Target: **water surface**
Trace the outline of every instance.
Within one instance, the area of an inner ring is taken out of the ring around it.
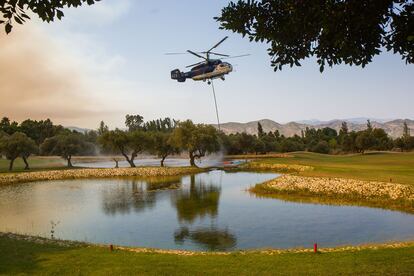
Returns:
[[[206,168],[207,167],[227,167],[242,163],[247,160],[239,160],[223,161],[221,156],[212,155],[201,159],[196,159],[195,162],[198,167]],[[74,165],[79,167],[94,168],[113,168],[115,165],[115,161],[109,160],[104,161],[88,162],[74,161]],[[188,158],[168,158],[164,160],[164,165],[168,167],[177,167],[190,166],[190,162]],[[135,159],[134,162],[136,166],[160,166],[160,158],[154,158],[146,156],[147,157],[143,157]],[[130,167],[130,164],[126,161],[121,159],[118,163],[118,167]]]
[[[244,172],[230,173],[218,170],[193,176],[145,179],[132,178],[72,180],[41,182],[0,187],[0,231],[8,231],[50,237],[53,223],[56,238],[102,243],[159,248],[201,250],[227,250],[271,247],[275,248],[310,247],[316,242],[323,247],[354,244],[414,239],[414,215],[374,208],[304,204],[271,199],[257,198],[249,194],[246,189],[255,184],[274,178],[277,174]]]

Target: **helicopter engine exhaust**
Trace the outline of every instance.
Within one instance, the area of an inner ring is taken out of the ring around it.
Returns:
[[[179,82],[185,82],[186,78],[185,74],[178,69],[174,69],[176,70],[171,71],[171,79],[176,80]]]

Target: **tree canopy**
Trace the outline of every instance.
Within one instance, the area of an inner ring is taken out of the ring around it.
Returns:
[[[160,164],[163,168],[165,159],[170,155],[176,154],[180,154],[180,149],[174,145],[173,144],[171,137],[171,133],[167,132],[158,131],[154,131],[149,134],[150,143],[149,148],[149,152],[155,155],[161,159]]]
[[[131,167],[135,167],[134,161],[138,154],[142,152],[148,148],[149,142],[149,138],[148,134],[141,130],[124,131],[117,129],[115,130],[105,132],[100,136],[99,141],[103,148],[113,152],[118,152],[122,154]]]
[[[60,20],[64,15],[63,8],[78,7],[86,3],[86,4],[91,5],[101,0],[30,0],[0,0],[0,25],[4,25],[6,33],[11,33],[14,23],[22,24],[31,18],[26,14],[29,12],[33,13],[39,16],[39,18],[46,22],[53,22],[56,18]]]
[[[78,133],[62,133],[50,138],[48,138],[44,141],[41,146],[41,153],[45,155],[58,155],[67,161],[67,167],[73,167],[71,160],[72,156],[81,155],[93,155],[95,150],[94,146],[92,143],[85,141],[84,136]]]
[[[60,133],[65,131],[64,127],[60,125],[54,125],[52,121],[49,119],[37,121],[37,120],[26,119],[19,124],[17,122],[13,121],[6,117],[3,117],[0,122],[0,130],[10,135],[16,132],[21,132],[25,134],[32,139],[39,145],[46,139],[54,136]]]
[[[368,151],[396,150],[403,151],[409,151],[414,150],[414,136],[411,136],[412,126],[408,119],[401,122],[402,135],[397,138],[390,137],[384,129],[379,128],[368,120],[365,128],[358,130],[352,130],[345,121],[338,130],[329,127],[317,128],[308,127],[302,130],[300,135],[286,136],[280,134],[278,130],[266,132],[261,124],[257,123],[257,131],[254,135],[245,132],[229,134],[219,131],[211,125],[195,124],[190,120],[181,122],[168,118],[146,121],[140,115],[134,115],[138,124],[131,124],[132,130],[109,129],[104,122],[101,122],[98,131],[79,132],[75,130],[66,129],[59,125],[55,125],[49,120],[36,121],[28,119],[19,124],[7,118],[0,119],[0,158],[5,157],[9,160],[11,169],[15,159],[22,158],[29,169],[28,159],[31,154],[37,154],[39,144],[41,155],[58,155],[65,159],[70,168],[72,156],[90,156],[98,153],[111,155],[116,154],[122,155],[131,167],[135,167],[134,161],[142,154],[149,154],[159,157],[161,167],[168,156],[179,154],[186,151],[192,166],[196,165],[195,161],[217,151],[222,150],[227,154],[233,155],[242,154],[266,154],[272,152],[283,152],[306,151],[328,154],[361,153]],[[114,156],[113,160],[117,163],[120,156]]]
[[[227,7],[223,8],[220,16],[215,18],[220,24],[222,29],[230,30],[248,37],[250,41],[265,42],[269,44],[268,52],[271,57],[271,63],[275,71],[280,70],[286,65],[295,66],[301,66],[301,61],[312,56],[316,58],[322,73],[326,65],[330,66],[344,63],[350,65],[357,65],[363,67],[372,61],[373,57],[379,54],[385,49],[399,54],[406,63],[414,63],[414,0],[408,0],[318,0],[314,1],[296,0],[240,0],[236,2],[230,2]]]
[[[172,134],[171,139],[173,145],[178,148],[188,151],[191,166],[196,166],[195,160],[205,156],[206,154],[213,153],[219,151],[220,147],[217,130],[213,126],[209,125],[199,124],[194,124],[191,120],[187,120],[178,124],[178,127],[175,128]]]
[[[21,132],[16,132],[11,135],[8,135],[4,133],[0,133],[0,153],[4,153],[6,157],[10,162],[9,167],[10,172],[13,168],[14,161],[19,157],[23,158],[25,165],[25,170],[29,169],[29,165],[27,160],[31,154],[35,153],[39,150],[35,142],[25,134]]]
[[[143,116],[139,115],[131,115],[127,114],[126,116],[125,123],[129,131],[133,131],[142,129],[143,127],[144,120]]]

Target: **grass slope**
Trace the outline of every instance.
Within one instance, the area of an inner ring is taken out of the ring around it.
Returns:
[[[410,184],[414,185],[414,152],[406,153],[382,152],[376,152],[354,155],[327,155],[304,152],[290,153],[291,158],[264,158],[259,161],[265,163],[290,164],[294,164],[305,165],[314,167],[314,170],[302,172],[299,174],[305,176],[328,177],[338,177],[387,182],[392,178],[392,182],[406,184]]]
[[[310,253],[287,253],[275,255],[270,255],[258,253],[233,253],[229,255],[183,256],[179,255],[152,253],[138,253],[123,251],[110,252],[108,249],[95,246],[63,246],[55,244],[43,244],[0,236],[0,274],[54,274],[59,275],[70,274],[119,275],[123,274],[186,275],[212,274],[217,275],[273,275],[277,274],[290,275],[413,275],[414,267],[414,246],[398,248],[364,249],[357,251],[343,251],[318,254]],[[306,153],[293,153],[291,158],[278,158],[264,159],[259,162],[264,162],[284,164],[298,164],[312,166],[314,170],[301,172],[300,175],[309,176],[341,177],[366,180],[387,181],[392,178],[393,182],[410,184],[414,185],[414,153],[373,153],[362,155],[335,156]],[[47,167],[54,162],[40,160],[32,160],[34,167]],[[4,161],[0,160],[0,169],[4,167]]]
[[[54,169],[63,169],[67,167],[65,167],[65,163],[62,158],[56,157],[30,157],[28,161],[31,169],[31,171],[43,170]],[[19,158],[15,160],[14,165],[13,172],[20,172],[24,171],[24,167],[25,167],[24,163],[21,158]],[[8,172],[9,164],[9,160],[3,159],[0,158],[0,173],[3,172]]]
[[[69,274],[118,275],[135,275],[139,274],[156,275],[271,275],[279,274],[292,275],[411,275],[414,270],[414,246],[398,248],[376,249],[365,249],[358,251],[346,251],[317,254],[313,253],[288,253],[273,255],[258,253],[249,253],[245,254],[235,253],[228,255],[184,256],[180,255],[153,253],[139,253],[123,251],[117,251],[111,252],[106,248],[91,246],[63,246],[55,244],[42,244],[0,236],[0,274],[20,274],[65,275]]]

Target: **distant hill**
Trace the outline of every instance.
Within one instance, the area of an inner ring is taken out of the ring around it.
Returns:
[[[362,124],[366,124],[367,120],[371,120],[369,121],[374,122],[384,123],[390,121],[392,121],[392,119],[381,119],[375,118],[359,117],[355,117],[357,118],[341,119],[335,119],[328,121],[323,121],[315,119],[306,120],[296,121],[298,123],[310,125],[318,125],[327,124],[331,122],[338,121],[345,121],[348,123]]]
[[[265,119],[257,121],[253,121],[245,123],[231,122],[221,124],[221,130],[228,134],[233,133],[240,133],[245,132],[251,134],[257,134],[257,123],[260,122],[265,132],[278,130],[280,134],[282,134],[288,137],[295,135],[295,134],[300,135],[302,130],[306,129],[306,127],[314,128],[318,129],[319,128],[329,127],[339,131],[340,128],[343,121],[347,122],[349,130],[359,131],[365,129],[366,127],[367,118],[353,118],[349,119],[337,119],[328,121],[310,120],[301,121],[282,124],[269,119]],[[382,120],[384,119],[370,119],[373,127],[383,129],[393,138],[399,137],[402,135],[403,127],[403,123],[405,120],[411,130],[411,134],[414,135],[414,120],[408,119]],[[91,129],[77,127],[75,126],[69,126],[68,129],[77,131],[81,133],[85,133]]]
[[[77,132],[85,134],[87,132],[91,131],[91,129],[77,127],[75,126],[67,126],[69,127],[64,127],[72,131],[77,131]]]
[[[245,123],[231,122],[221,124],[221,130],[228,134],[245,132],[251,134],[257,134],[257,123],[260,122],[265,132],[278,130],[280,134],[287,136],[300,135],[302,130],[306,129],[306,127],[314,128],[318,129],[319,128],[329,127],[339,131],[340,128],[343,121],[347,122],[350,131],[354,130],[357,131],[366,129],[366,118],[357,118],[351,119],[324,121],[313,120],[296,122],[291,122],[283,124],[267,119],[257,121],[253,121]],[[406,121],[410,129],[412,134],[414,134],[414,120],[406,119],[400,119],[388,121],[376,119],[371,119],[371,122],[374,128],[383,128],[392,138],[401,137],[403,130],[403,122]]]

